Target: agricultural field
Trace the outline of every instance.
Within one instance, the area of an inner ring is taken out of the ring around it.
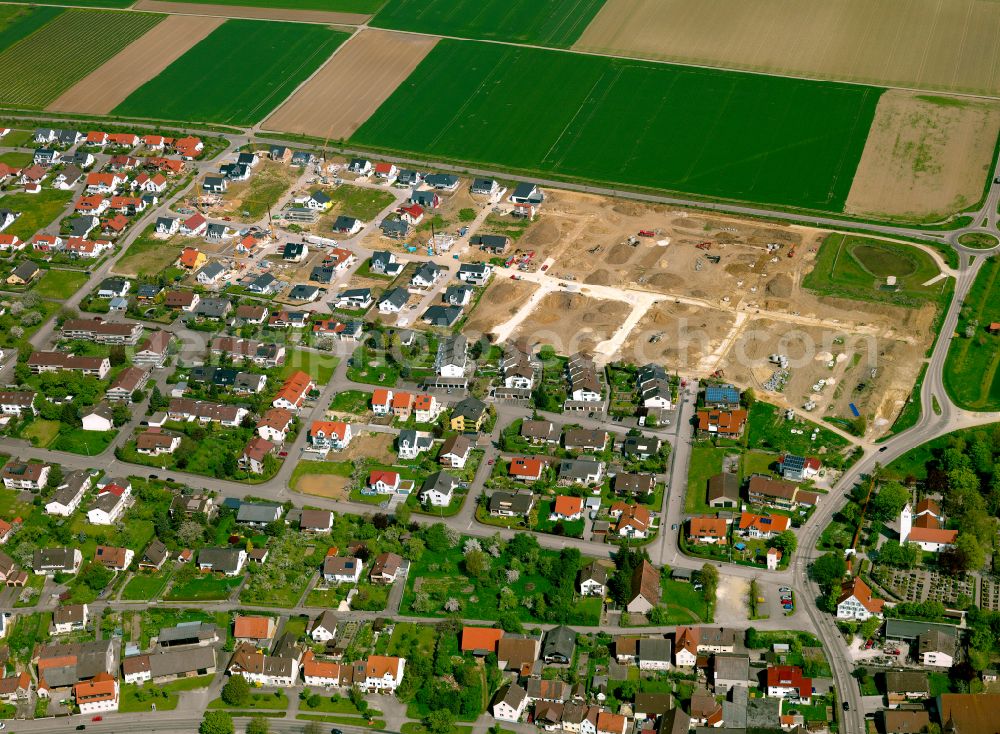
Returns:
[[[355,144],[562,177],[689,193],[693,195],[832,211],[843,209],[882,89],[843,85],[560,53],[554,51],[443,39],[352,138]],[[408,110],[407,125],[399,125],[400,109]]]
[[[360,126],[412,72],[438,40],[432,37],[366,29],[352,39],[326,64],[265,121],[265,126],[269,129],[338,140],[349,138]]]
[[[60,96],[48,109],[99,115],[107,114],[139,87],[162,72],[165,68],[221,24],[223,19],[194,15],[171,15],[148,32],[99,67]]]
[[[207,5],[236,6],[240,8],[290,9],[336,13],[352,13],[369,15],[379,10],[385,0],[212,0],[206,3],[202,0],[171,0],[176,3],[186,4],[190,6]],[[197,8],[191,8],[190,12],[197,12]]]
[[[65,11],[27,37],[0,53],[0,104],[15,107],[44,108],[62,93],[160,22],[165,16],[155,14],[98,10],[73,10]]]
[[[881,97],[864,151],[844,210],[851,214],[918,221],[936,221],[974,205],[981,197],[990,173],[994,147],[1000,128],[1000,104],[993,101],[922,95],[900,90],[890,90]]]
[[[961,408],[978,411],[1000,411],[1000,343],[997,335],[989,333],[988,328],[991,323],[1000,321],[1000,260],[990,257],[984,263],[968,295],[964,300],[955,337],[951,342],[943,371],[945,387],[953,401]]]
[[[240,125],[252,124],[261,120],[322,63],[347,38],[348,34],[320,26],[252,20],[228,20],[172,63],[161,73],[137,89],[112,111],[116,115]],[[254,64],[248,65],[248,48],[253,50]],[[241,84],[235,89],[232,84],[234,78],[241,78]]]
[[[939,267],[930,255],[915,247],[852,235],[830,234],[822,243],[813,268],[805,277],[803,283],[805,287],[818,293],[860,300],[876,301],[916,308],[926,302],[941,301],[948,292],[948,278],[942,278],[929,285],[925,284],[939,276]],[[896,287],[887,286],[887,278],[895,276]]]
[[[63,8],[15,5],[5,5],[0,8],[0,51],[7,48],[40,28],[63,12]]]
[[[195,13],[224,18],[235,18],[286,21],[305,23],[353,25],[364,24],[370,17],[370,13],[359,11],[371,0],[317,0],[313,2],[296,3],[292,0],[221,0],[217,3],[209,3],[198,0],[139,0],[133,7],[138,10],[176,14]],[[315,9],[309,8],[320,3],[333,7],[357,8],[359,12]],[[379,6],[382,0],[374,0]]]
[[[865,0],[845,0],[834,5],[818,0],[804,0],[793,5],[775,0],[609,0],[573,47],[581,50],[718,67],[927,90],[964,92],[993,96],[1000,92],[1000,77],[996,76],[993,53],[1000,28],[1000,4],[978,0],[953,0],[945,4],[908,0],[895,3],[872,3]]]
[[[544,46],[569,47],[575,42],[603,5],[606,0],[550,0],[546,2],[531,0],[388,0],[370,24],[377,27],[466,38],[515,42]]]

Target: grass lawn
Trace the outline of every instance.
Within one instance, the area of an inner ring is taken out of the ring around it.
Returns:
[[[995,423],[956,431],[939,436],[908,451],[886,466],[887,478],[902,480],[909,476],[922,480],[927,479],[927,467],[942,451],[950,446],[954,441],[971,441],[977,432],[988,436],[992,435],[999,424]]]
[[[304,701],[299,708],[304,711],[311,711],[319,713],[345,714],[352,715],[360,715],[359,711],[349,698],[345,698],[337,696],[332,696],[328,697],[322,697],[319,705],[314,708],[309,707]],[[367,712],[370,716],[381,716],[381,711],[370,707]],[[431,650],[428,654],[432,656],[433,652],[433,646]]]
[[[741,459],[741,476],[745,479],[754,474],[775,475],[771,467],[777,462],[778,456],[774,454],[757,451],[749,451],[744,453]]]
[[[132,684],[124,684],[121,689],[121,698],[118,711],[123,713],[152,711],[154,703],[157,711],[174,710],[177,706],[179,698],[178,692],[203,688],[210,685],[214,676],[207,675],[183,679],[160,685],[144,687]]]
[[[229,578],[208,575],[197,577],[191,580],[174,585],[166,597],[166,601],[198,601],[221,600],[226,599],[229,595],[242,581],[242,577]]]
[[[930,691],[930,695],[933,699],[944,693],[950,693],[950,681],[947,673],[943,672],[930,672],[928,675],[928,680]]]
[[[24,6],[11,5],[0,8],[0,52],[29,35],[61,13],[62,9],[53,7],[43,8],[35,6]],[[8,141],[11,136],[3,139],[3,145],[16,145]],[[0,161],[9,162],[1,157]]]
[[[1000,320],[1000,260],[990,257],[984,263],[961,309],[956,338],[950,344],[944,370],[944,383],[949,395],[960,408],[978,411],[991,411],[1000,409],[1000,337],[988,333],[989,324]]]
[[[304,713],[300,713],[296,715],[296,719],[300,720],[339,724],[358,727],[363,727],[375,729],[384,729],[387,723],[383,720],[371,720],[370,724],[368,720],[355,717]]]
[[[337,609],[341,601],[345,599],[353,585],[349,584],[344,584],[324,589],[313,589],[308,596],[305,605],[308,607],[319,607],[329,609]]]
[[[693,585],[689,583],[667,579],[661,579],[661,587],[663,591],[661,604],[667,608],[668,614],[665,624],[686,624],[712,621],[712,616],[701,591],[695,589]]]
[[[340,358],[331,354],[292,349],[286,352],[285,362],[279,374],[279,378],[283,379],[298,370],[306,372],[318,385],[326,385],[330,380],[334,371],[340,362]]]
[[[274,109],[348,38],[348,34],[320,25],[237,19],[232,19],[225,22],[168,66],[165,70],[133,92],[112,113],[116,115],[246,125],[258,122]],[[252,63],[248,63],[247,49],[252,49]],[[184,95],[174,93],[179,86],[185,89]],[[233,85],[233,79],[240,79],[240,85]]]
[[[86,76],[161,21],[166,16],[149,13],[130,13],[102,10],[74,10],[58,14],[28,37],[0,53],[0,104],[17,107],[42,108],[57,99],[61,93]],[[73,192],[57,192],[69,195]],[[43,194],[52,190],[44,189]]]
[[[57,437],[62,425],[59,421],[52,421],[36,418],[21,430],[20,437],[29,440],[33,446],[45,448],[49,446]]]
[[[945,278],[928,287],[922,284],[938,275],[940,271],[931,256],[916,247],[870,239],[855,235],[831,234],[822,243],[813,268],[803,280],[804,287],[821,294],[859,300],[890,303],[901,306],[918,307],[928,301],[942,301],[949,292],[949,279]],[[886,286],[887,276],[896,276],[897,284],[893,290]]]
[[[124,254],[116,263],[115,270],[126,275],[157,275],[165,270],[175,263],[185,245],[201,241],[194,238],[185,238],[173,237],[168,240],[156,239],[151,236],[155,225],[151,225],[130,244]]]
[[[984,232],[970,232],[959,236],[959,243],[967,247],[982,249],[991,249],[1000,243],[996,237]]]
[[[330,213],[324,217],[321,226],[328,220],[330,224],[339,215],[350,216],[367,222],[372,220],[383,210],[395,201],[394,196],[387,191],[359,187],[348,184],[344,184],[326,192],[331,198],[333,203]]]
[[[368,412],[371,397],[371,393],[359,390],[347,390],[337,394],[331,402],[329,408],[333,411],[360,415]]]
[[[82,271],[58,269],[51,269],[46,271],[41,279],[34,287],[34,292],[38,295],[43,297],[64,300],[76,293],[88,280],[87,274]]]
[[[376,12],[385,0],[178,0],[182,2],[188,2],[194,4],[203,3],[260,8],[275,8],[316,11],[368,14]]]
[[[351,143],[388,150],[418,152],[436,159],[501,166],[514,171],[681,192],[708,197],[832,211],[842,210],[882,91],[878,88],[564,53],[548,50],[443,39],[387,100],[353,135]],[[400,109],[408,110],[407,125],[399,125]],[[520,132],[531,128],[528,140]]]
[[[345,477],[350,477],[355,466],[350,462],[320,461],[301,461],[295,466],[288,485],[294,488],[299,478],[308,475],[333,475]]]
[[[286,694],[282,691],[276,691],[272,693],[266,693],[256,692],[252,693],[249,701],[237,707],[232,707],[228,705],[220,698],[212,700],[208,705],[207,709],[227,709],[250,710],[287,710],[288,706],[288,700]]]
[[[11,151],[9,152],[0,153],[0,162],[16,168],[22,168],[31,164],[33,157],[31,153]],[[6,144],[6,138],[0,140],[0,144]]]
[[[53,449],[83,455],[92,456],[97,455],[104,451],[117,435],[117,431],[100,432],[86,431],[82,429],[73,429],[61,432],[53,445]]]
[[[574,43],[603,5],[605,0],[551,0],[541,3],[530,0],[389,0],[370,24],[379,27],[477,39],[519,42],[545,46],[568,47]]]
[[[399,379],[398,369],[394,363],[389,363],[384,360],[374,357],[366,349],[364,353],[369,356],[360,367],[355,365],[358,352],[352,358],[351,363],[347,370],[346,376],[351,381],[364,384],[368,384],[386,387],[394,387]]]
[[[707,483],[710,478],[722,472],[723,460],[727,452],[726,448],[721,448],[710,446],[694,446],[691,451],[685,508],[685,513],[711,513],[715,511],[707,505]]]
[[[51,224],[62,212],[73,197],[73,192],[49,188],[45,188],[37,194],[16,193],[4,195],[0,201],[1,207],[21,213],[19,217],[5,230],[5,234],[13,234],[24,240],[29,240],[35,233]],[[2,68],[3,54],[0,54],[0,68]],[[4,93],[0,92],[0,101]],[[0,77],[4,74],[0,70]]]
[[[766,449],[778,452],[788,452],[801,455],[815,455],[823,446],[828,450],[823,456],[823,464],[836,467],[841,466],[845,457],[840,452],[851,444],[848,440],[820,425],[799,419],[785,420],[783,410],[773,405],[758,400],[750,407],[746,435],[746,446],[751,449]],[[816,441],[809,440],[815,428],[819,430]],[[803,432],[793,434],[792,428]]]
[[[165,568],[157,573],[138,572],[128,581],[123,590],[121,596],[122,600],[149,600],[158,597],[165,587],[171,575],[170,569]]]

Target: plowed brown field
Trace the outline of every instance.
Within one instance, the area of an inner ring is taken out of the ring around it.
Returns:
[[[91,114],[107,114],[137,88],[154,77],[223,22],[222,18],[188,15],[171,15],[63,93],[46,109]]]
[[[262,126],[267,129],[334,139],[346,139],[370,116],[407,77],[433,47],[437,38],[367,29],[350,40],[310,79],[295,92]]]

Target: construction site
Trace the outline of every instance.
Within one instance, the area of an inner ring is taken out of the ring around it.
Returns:
[[[757,391],[785,407],[849,421],[858,414],[867,416],[873,435],[886,430],[910,394],[931,338],[938,307],[930,302],[910,308],[872,300],[854,300],[816,295],[802,285],[828,232],[810,228],[749,221],[552,190],[538,220],[532,223],[514,245],[533,254],[530,265],[514,276],[534,290],[511,293],[509,282],[496,282],[481,303],[474,324],[501,340],[515,336],[554,345],[562,354],[588,348],[602,361],[659,362],[669,369],[703,377],[718,376]]]

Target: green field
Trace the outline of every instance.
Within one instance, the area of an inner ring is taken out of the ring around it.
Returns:
[[[137,89],[112,112],[117,115],[136,117],[230,124],[252,124],[261,120],[279,104],[331,54],[349,35],[324,26],[239,19],[227,21],[190,49],[157,76]]]
[[[29,35],[63,12],[62,8],[12,5],[0,6],[0,50],[3,50]]]
[[[55,450],[90,456],[95,456],[105,451],[117,434],[117,431],[98,432],[94,431],[87,431],[81,428],[62,430],[52,447]]]
[[[20,212],[20,216],[6,229],[4,233],[13,234],[24,240],[29,240],[35,233],[51,224],[67,206],[73,197],[73,192],[49,188],[44,188],[41,192],[34,194],[18,193],[6,195],[0,199],[0,207]],[[4,72],[0,71],[0,77]]]
[[[961,408],[978,411],[991,411],[1000,409],[1000,336],[988,333],[989,324],[1000,321],[1000,260],[993,256],[985,261],[962,306],[956,336],[950,344],[944,369],[944,384],[952,400]]]
[[[149,30],[165,17],[158,14],[75,9],[65,11],[27,37],[0,53],[0,104],[17,107],[42,108],[58,98],[60,94]]]
[[[10,151],[0,154],[0,163],[4,163],[10,166],[18,168],[22,168],[30,165],[33,159],[32,154],[24,152],[14,151]],[[6,139],[2,142],[6,143]]]
[[[837,211],[843,208],[882,89],[589,56],[529,48],[443,39],[351,139],[353,144],[388,150],[413,152],[435,158],[503,167],[515,171],[680,192],[707,197]],[[400,124],[400,110],[407,110],[406,124]]]
[[[574,43],[603,5],[605,0],[549,0],[545,3],[534,0],[389,0],[370,24],[377,27],[467,38],[516,42],[545,46],[568,47]]]
[[[689,471],[685,504],[685,513],[694,514],[698,513],[709,514],[716,512],[707,504],[708,479],[722,472],[724,456],[728,453],[726,448],[707,446],[692,446],[689,467]]]
[[[949,279],[944,278],[929,286],[921,285],[939,274],[940,270],[931,256],[916,247],[853,235],[831,234],[822,243],[813,268],[804,278],[803,286],[820,294],[860,300],[883,302],[910,307],[918,307],[929,301],[938,301],[949,293]],[[897,281],[894,289],[887,287],[886,282],[887,276],[895,276]]]
[[[317,11],[368,14],[377,12],[385,0],[178,0],[182,2],[197,4],[202,3],[259,8],[276,8],[309,11]]]
[[[34,291],[37,295],[60,300],[64,300],[70,297],[87,282],[86,272],[74,270],[51,269],[45,272],[41,280],[36,284]]]

